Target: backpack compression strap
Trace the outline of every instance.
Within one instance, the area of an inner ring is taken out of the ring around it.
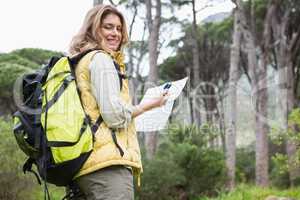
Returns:
[[[68,76],[63,80],[63,84],[61,85],[57,91],[53,96],[45,105],[42,109],[42,112],[44,112],[50,108],[50,107],[56,103],[59,98],[64,92],[65,90],[74,79],[74,77],[70,75]]]
[[[88,118],[85,118],[82,123],[81,127],[77,141],[73,142],[68,142],[58,141],[52,142],[54,141],[48,141],[47,144],[49,147],[61,147],[72,146],[76,144],[80,141],[81,137],[85,131],[89,123],[89,122]]]

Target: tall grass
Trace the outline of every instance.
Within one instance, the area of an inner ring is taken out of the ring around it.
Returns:
[[[244,185],[240,185],[233,191],[228,193],[224,192],[220,193],[218,197],[214,198],[212,198],[202,197],[197,200],[265,200],[266,198],[267,197],[272,195],[280,197],[287,197],[292,198],[298,200],[300,200],[300,188],[294,188],[283,190],[278,189],[274,188],[262,188],[254,186],[248,185],[246,185],[242,184]]]
[[[65,195],[65,188],[63,187],[57,187],[53,185],[49,184],[48,183],[48,188],[51,200],[61,200]],[[35,187],[35,192],[32,196],[32,200],[40,200],[44,199],[44,187],[43,185],[39,185]]]

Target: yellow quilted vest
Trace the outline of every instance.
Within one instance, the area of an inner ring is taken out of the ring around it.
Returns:
[[[132,120],[128,127],[123,129],[117,129],[116,134],[118,143],[124,152],[122,157],[112,138],[111,131],[103,121],[96,133],[94,145],[92,153],[79,172],[76,177],[87,174],[106,167],[114,165],[122,165],[131,166],[134,174],[139,180],[139,176],[142,171],[141,156],[135,128],[134,120]],[[76,79],[80,93],[83,107],[86,113],[91,119],[94,124],[101,112],[98,107],[96,100],[92,93],[90,74],[89,65],[93,57],[97,51],[92,51],[81,59],[75,70]],[[126,103],[131,104],[131,98],[129,94],[128,81],[127,79],[123,80],[123,85],[120,94],[121,97]],[[125,73],[125,66],[122,62],[122,57],[115,55],[114,60],[119,64],[121,72]]]

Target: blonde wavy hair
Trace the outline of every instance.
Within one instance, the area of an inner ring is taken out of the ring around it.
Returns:
[[[124,16],[114,7],[109,5],[97,5],[90,9],[86,15],[83,23],[79,31],[72,39],[70,44],[69,53],[72,55],[74,55],[90,49],[101,49],[106,51],[110,53],[113,53],[102,44],[102,36],[100,33],[99,29],[101,26],[103,19],[109,14],[115,14],[120,18],[122,26],[122,41],[120,47],[121,52],[123,48],[128,42],[128,34]]]

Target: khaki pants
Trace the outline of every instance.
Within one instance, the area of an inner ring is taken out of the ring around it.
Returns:
[[[129,169],[123,166],[114,166],[108,167],[86,175],[79,177],[76,181],[80,189],[83,194],[81,197],[76,198],[76,200],[134,200],[133,178],[132,173]]]

